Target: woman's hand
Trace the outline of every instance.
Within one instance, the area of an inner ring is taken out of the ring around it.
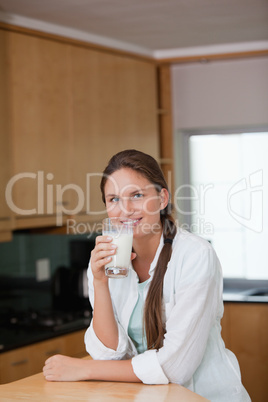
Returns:
[[[113,238],[109,236],[105,236],[101,235],[96,238],[96,242],[95,247],[92,251],[90,260],[91,268],[94,278],[94,280],[103,281],[107,282],[108,278],[105,274],[105,265],[111,261],[113,255],[115,254],[117,246],[112,243]]]
[[[47,381],[74,381],[89,380],[89,365],[90,361],[61,355],[54,355],[46,360],[45,365],[43,368],[43,372],[44,376]]]
[[[108,278],[105,274],[105,265],[112,260],[113,255],[116,253],[117,246],[112,243],[113,238],[109,236],[105,236],[101,235],[96,238],[96,242],[95,247],[92,251],[90,260],[91,268],[94,278],[94,280],[107,282]],[[131,261],[136,257],[136,253],[131,253]]]

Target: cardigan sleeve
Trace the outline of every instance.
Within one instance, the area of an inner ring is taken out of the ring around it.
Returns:
[[[92,358],[96,360],[123,360],[132,358],[137,353],[134,346],[127,335],[122,327],[117,322],[118,326],[119,339],[117,349],[115,350],[108,348],[102,343],[96,335],[93,328],[92,323],[85,333],[85,339],[84,337],[86,349]]]

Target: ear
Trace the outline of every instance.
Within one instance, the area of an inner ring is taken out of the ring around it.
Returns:
[[[169,199],[169,193],[167,189],[163,188],[162,187],[160,194],[160,196],[161,210],[166,208],[165,207],[168,205]]]

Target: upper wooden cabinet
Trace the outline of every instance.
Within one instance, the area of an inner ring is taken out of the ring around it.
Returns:
[[[7,191],[10,206],[15,216],[14,228],[24,228],[63,225],[68,217],[81,221],[98,222],[103,216],[104,207],[101,201],[99,187],[100,175],[110,157],[120,150],[134,147],[158,157],[157,97],[156,66],[152,61],[91,49],[87,47],[23,33],[6,31],[8,42],[8,77],[10,128],[10,136],[12,143],[12,159],[10,179]]]
[[[57,199],[56,195],[62,187],[68,184],[70,176],[70,147],[71,125],[70,60],[70,46],[53,41],[22,34],[9,32],[9,71],[10,77],[9,86],[11,102],[10,106],[12,149],[13,162],[12,169],[13,181],[9,188],[9,192],[16,218],[16,228],[55,224],[55,217],[60,201],[64,204],[68,203],[67,192],[64,193],[62,199]]]
[[[151,63],[133,59],[122,56],[108,54],[81,48],[73,47],[72,52],[73,113],[72,174],[72,182],[78,184],[85,196],[85,201],[80,214],[88,214],[82,218],[94,222],[103,216],[104,205],[101,199],[99,185],[101,173],[112,155],[121,150],[129,148],[137,148],[158,157],[156,101],[156,87],[155,66]]]
[[[0,190],[0,241],[6,241],[11,239],[11,212],[5,200],[5,189],[10,176],[10,147],[9,124],[9,102],[8,79],[8,58],[7,54],[8,50],[8,35],[5,31],[0,31],[0,108]]]

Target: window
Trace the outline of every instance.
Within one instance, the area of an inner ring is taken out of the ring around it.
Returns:
[[[188,169],[188,204],[184,211],[188,218],[191,231],[205,238],[211,242],[217,253],[221,262],[224,276],[251,279],[268,279],[268,132],[251,132],[253,133],[215,134],[187,134]]]

